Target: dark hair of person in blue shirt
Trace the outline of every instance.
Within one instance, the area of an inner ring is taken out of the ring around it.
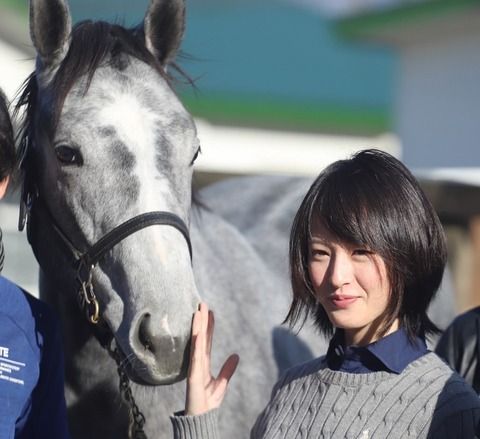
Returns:
[[[0,89],[0,181],[4,180],[13,172],[15,164],[15,156],[14,137],[12,124],[9,116],[6,98]]]

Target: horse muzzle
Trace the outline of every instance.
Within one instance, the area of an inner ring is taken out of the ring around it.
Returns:
[[[190,351],[190,336],[189,331],[183,335],[174,335],[170,330],[166,316],[154,324],[153,316],[145,312],[131,328],[128,342],[128,346],[125,350],[122,345],[118,343],[123,356],[123,365],[130,379],[138,384],[155,386],[172,384],[186,378],[189,363]]]

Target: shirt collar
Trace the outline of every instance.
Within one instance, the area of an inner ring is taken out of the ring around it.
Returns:
[[[356,346],[345,347],[343,330],[337,330],[330,343],[326,356],[329,367],[335,370],[357,373],[363,373],[377,371],[387,371],[399,374],[413,361],[424,355],[428,350],[424,339],[418,336],[413,342],[409,339],[405,330],[401,327],[400,329],[364,347],[354,347]]]

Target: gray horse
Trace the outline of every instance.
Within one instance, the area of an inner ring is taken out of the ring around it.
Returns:
[[[292,216],[308,186],[307,180],[270,179],[263,197],[258,196],[258,181],[217,185],[200,194],[208,209],[192,202],[191,180],[194,161],[200,149],[193,120],[173,92],[167,68],[173,61],[184,31],[184,3],[180,0],[151,0],[143,25],[131,30],[101,22],[83,22],[72,29],[66,0],[30,0],[31,35],[38,54],[36,70],[27,83],[19,105],[27,107],[23,134],[25,175],[22,218],[28,216],[28,236],[41,268],[40,295],[57,309],[62,319],[66,356],[66,391],[72,435],[76,438],[127,438],[130,412],[118,389],[117,361],[124,386],[128,375],[136,403],[146,419],[145,430],[149,438],[170,437],[169,415],[184,407],[184,384],[179,382],[186,374],[191,317],[201,297],[216,311],[215,368],[234,350],[242,359],[222,410],[221,429],[226,438],[243,438],[266,402],[279,371],[325,350],[325,342],[311,333],[305,337],[309,347],[285,329],[276,328],[286,315],[289,299],[286,260],[288,231]]]
[[[105,23],[84,22],[72,29],[68,6],[64,0],[32,0],[30,6],[31,37],[38,54],[36,70],[26,85],[20,104],[26,107],[24,131],[25,160],[24,207],[28,214],[28,236],[41,268],[40,295],[57,309],[62,319],[66,354],[66,391],[72,435],[77,438],[127,438],[129,418],[126,405],[119,393],[115,362],[98,341],[106,345],[131,380],[136,403],[146,419],[145,430],[149,437],[168,437],[170,430],[168,415],[184,406],[184,384],[176,383],[186,375],[191,317],[201,297],[217,312],[216,364],[234,349],[243,359],[225,405],[222,426],[226,438],[243,437],[268,397],[279,369],[308,358],[310,353],[284,330],[272,331],[286,315],[289,297],[283,278],[277,279],[246,239],[224,219],[199,205],[192,210],[191,180],[194,161],[200,149],[193,120],[176,97],[166,71],[179,46],[184,27],[184,1],[151,1],[143,25],[131,30]]]

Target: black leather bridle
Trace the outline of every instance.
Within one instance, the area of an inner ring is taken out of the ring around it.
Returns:
[[[27,223],[27,231],[28,239],[32,244],[32,228],[31,213],[37,209],[43,210],[47,216],[56,234],[64,244],[73,258],[73,268],[76,272],[76,280],[79,284],[78,295],[78,301],[89,322],[94,325],[93,332],[100,343],[107,351],[117,364],[117,370],[119,377],[119,390],[128,407],[130,423],[129,437],[137,439],[147,439],[144,431],[145,417],[135,402],[130,385],[130,380],[124,369],[125,363],[118,347],[112,347],[113,333],[103,320],[102,325],[98,325],[100,318],[100,307],[94,291],[92,279],[94,269],[97,263],[116,245],[129,236],[145,228],[155,225],[165,225],[173,227],[179,231],[185,239],[192,259],[192,248],[187,226],[180,217],[170,212],[162,211],[156,211],[140,214],[128,220],[114,228],[95,243],[85,252],[80,252],[73,244],[58,224],[44,201],[40,196],[36,185],[28,184],[25,179],[22,194],[18,229],[22,231]]]
[[[33,185],[24,184],[21,201],[19,223],[18,227],[21,232],[24,228],[26,223],[28,224],[27,231],[30,240],[31,229],[29,216],[33,208],[43,208],[48,217],[55,232],[66,246],[73,257],[73,268],[76,273],[76,279],[79,285],[78,294],[79,303],[90,323],[97,324],[100,317],[100,307],[94,291],[92,280],[93,270],[100,260],[115,246],[129,236],[145,228],[156,225],[164,225],[174,227],[182,234],[188,246],[190,256],[192,260],[192,248],[188,228],[180,217],[170,212],[164,211],[154,211],[141,214],[134,217],[115,227],[84,252],[79,251],[58,224],[50,210],[40,195],[37,188]]]

